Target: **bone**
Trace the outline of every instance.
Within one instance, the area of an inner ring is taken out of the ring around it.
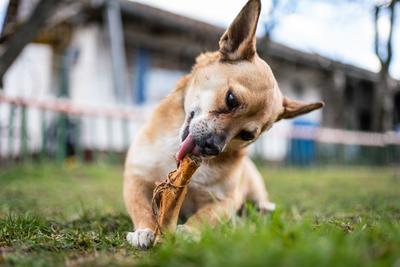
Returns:
[[[161,235],[165,231],[174,232],[176,229],[179,213],[188,190],[188,185],[192,176],[200,165],[200,160],[192,158],[187,154],[180,163],[177,169],[169,173],[166,179],[157,184],[153,192],[152,206],[154,215],[157,223],[156,236],[156,243],[160,241]]]

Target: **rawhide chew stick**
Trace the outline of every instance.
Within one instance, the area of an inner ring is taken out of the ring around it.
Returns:
[[[190,157],[189,155],[186,155],[179,164],[177,169],[169,173],[166,179],[158,183],[153,191],[153,197],[152,202],[153,214],[156,218],[157,226],[156,232],[157,240],[159,236],[164,230],[171,231],[175,231],[180,210],[187,192],[190,179],[199,166],[199,161]]]

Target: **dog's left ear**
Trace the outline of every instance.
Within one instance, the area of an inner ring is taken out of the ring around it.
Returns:
[[[288,119],[292,118],[308,113],[312,111],[323,107],[324,106],[324,102],[319,101],[321,102],[306,103],[301,101],[293,100],[287,97],[283,97],[283,112],[278,116],[277,121],[281,120],[282,119]]]
[[[220,47],[219,51],[221,55],[221,60],[226,61],[233,61],[253,58],[256,52],[256,40],[255,35],[258,21],[261,9],[261,4],[260,0],[249,0],[226,31],[222,36],[219,42]]]

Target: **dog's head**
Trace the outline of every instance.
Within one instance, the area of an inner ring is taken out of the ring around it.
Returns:
[[[273,123],[281,119],[292,118],[323,107],[323,102],[307,103],[292,100],[282,95],[270,67],[256,54],[256,41],[255,34],[262,3],[258,0],[250,0],[243,8],[227,30],[220,39],[218,52],[201,55],[193,69],[189,79],[184,100],[184,108],[186,115],[186,119],[181,131],[182,144],[177,156],[178,161],[189,153],[200,156],[215,156],[224,151],[237,150],[246,146],[257,139],[262,132],[270,128]]]

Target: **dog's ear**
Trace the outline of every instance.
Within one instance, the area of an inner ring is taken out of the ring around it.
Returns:
[[[219,51],[221,55],[221,60],[226,61],[232,61],[244,59],[251,59],[255,55],[256,51],[256,40],[255,36],[256,30],[261,8],[261,4],[260,0],[249,0],[226,31],[222,36],[219,42],[220,47]]]
[[[283,97],[283,112],[278,116],[277,121],[281,120],[282,119],[287,119],[292,118],[308,113],[312,111],[323,107],[324,103],[320,101],[321,102],[306,103],[301,101],[293,100],[287,97]]]

